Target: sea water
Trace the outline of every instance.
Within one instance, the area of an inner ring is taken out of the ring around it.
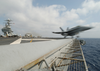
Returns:
[[[86,41],[86,44],[82,46],[83,51],[86,61],[88,68],[89,71],[100,71],[100,38],[84,38],[82,39]]]

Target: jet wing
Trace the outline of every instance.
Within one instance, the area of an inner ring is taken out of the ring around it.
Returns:
[[[53,32],[51,33],[60,34],[65,33],[67,32]]]

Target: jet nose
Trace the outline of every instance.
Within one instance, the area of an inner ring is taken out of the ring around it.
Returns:
[[[91,29],[95,27],[87,27],[87,29]]]
[[[89,27],[89,29],[95,28],[93,27]]]

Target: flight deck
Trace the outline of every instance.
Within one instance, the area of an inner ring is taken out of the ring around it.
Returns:
[[[6,70],[11,71],[88,71],[88,69],[86,63],[81,46],[79,40],[72,38],[65,38],[67,39],[59,38],[24,38],[26,37],[22,38],[14,38],[10,37],[12,38],[1,38],[3,41],[4,42],[0,41],[1,42],[6,44],[4,44],[0,45],[0,64],[3,64],[0,67],[1,70],[4,71],[8,71]],[[10,40],[9,44],[8,41],[8,40]]]

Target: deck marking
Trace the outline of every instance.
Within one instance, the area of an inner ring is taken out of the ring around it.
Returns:
[[[30,43],[31,43],[33,39],[31,39]]]
[[[10,45],[15,44],[20,44],[22,39],[23,38],[19,38],[19,39],[11,43],[10,44]]]

